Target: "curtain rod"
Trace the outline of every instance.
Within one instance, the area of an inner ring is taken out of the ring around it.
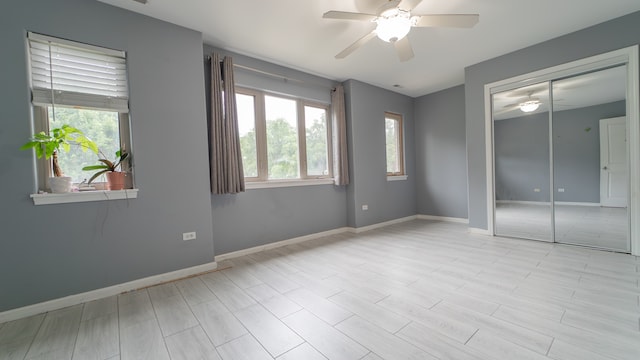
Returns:
[[[304,83],[304,81],[293,78],[286,77],[286,76],[273,73],[254,68],[247,66],[238,64],[234,64],[234,67],[254,72],[273,77],[282,79],[286,82],[291,82]]]
[[[248,66],[234,63],[233,66],[237,68],[257,73],[279,79],[283,80],[285,82],[290,82],[307,85],[315,86],[317,87],[333,89],[335,86],[328,86],[321,84],[306,81],[288,77],[283,75],[262,70]],[[211,60],[211,56],[208,55],[204,57],[208,60]]]
[[[304,81],[292,78],[287,77],[283,75],[278,74],[269,72],[251,67],[234,63],[233,65],[234,67],[258,73],[272,77],[281,79],[285,81],[285,82],[289,82],[290,81],[300,83],[304,83]],[[207,60],[211,60],[211,56],[208,55],[205,57]],[[222,59],[220,62],[223,63]]]

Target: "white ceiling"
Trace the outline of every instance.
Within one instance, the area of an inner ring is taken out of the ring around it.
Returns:
[[[373,13],[385,0],[151,0],[145,5],[132,0],[98,0],[107,3],[202,32],[204,43],[339,81],[354,79],[411,96],[419,96],[464,83],[464,67],[639,10],[640,0],[424,0],[411,13],[418,14],[464,13],[480,13],[480,22],[473,29],[429,28],[413,28],[408,36],[413,46],[415,57],[407,62],[400,62],[392,45],[375,38],[345,59],[337,60],[333,56],[374,28],[374,24],[357,21],[322,19],[322,13],[332,10]]]

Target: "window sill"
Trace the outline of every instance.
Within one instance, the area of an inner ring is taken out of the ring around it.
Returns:
[[[87,191],[78,192],[62,193],[31,194],[30,196],[32,199],[35,205],[43,205],[69,203],[116,200],[123,199],[132,199],[137,198],[138,189],[128,189],[124,190],[115,190],[111,191],[107,190]]]
[[[334,184],[334,180],[331,178],[325,178],[321,179],[316,179],[294,180],[275,180],[260,182],[245,182],[245,188],[248,190],[257,189],[272,188],[289,187],[306,186],[321,185]]]
[[[387,181],[399,181],[406,180],[408,179],[408,175],[394,175],[392,176],[387,176]]]

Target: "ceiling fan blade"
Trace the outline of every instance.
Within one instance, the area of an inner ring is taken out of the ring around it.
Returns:
[[[519,108],[520,103],[514,103],[512,104],[505,105],[504,104],[503,109],[508,110],[512,110],[518,108]]]
[[[504,108],[500,109],[494,109],[493,115],[496,116],[501,115],[512,112],[512,111],[519,110],[519,105],[514,105],[510,106],[505,106]]]
[[[375,37],[376,35],[374,31],[372,31],[356,41],[335,56],[336,59],[340,59],[344,58],[349,55],[367,42]]]
[[[420,17],[415,27],[445,27],[468,28],[472,27],[478,23],[479,19],[479,14],[444,14],[440,15],[416,15]]]
[[[395,42],[394,41],[394,46],[397,52],[399,58],[401,62],[407,61],[414,57],[414,54],[409,40],[406,36],[401,39]]]
[[[378,8],[377,13],[379,15],[383,13],[387,10],[397,8],[399,5],[401,1],[402,0],[389,0],[389,1],[385,3]]]
[[[323,18],[330,19],[353,20],[370,21],[376,18],[376,16],[371,14],[357,13],[352,12],[334,11],[328,11],[323,14]]]
[[[403,0],[399,5],[399,6],[401,9],[410,11],[412,10],[420,4],[423,0]]]

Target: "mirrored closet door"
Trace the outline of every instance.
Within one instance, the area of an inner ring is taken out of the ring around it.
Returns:
[[[550,160],[549,93],[549,82],[544,82],[494,94],[492,100],[493,110],[495,189],[495,233],[498,235],[547,241],[552,241],[552,213],[550,191],[550,174],[551,164]]]
[[[627,70],[625,64],[511,89],[492,94],[493,151],[494,159],[494,231],[496,235],[580,245],[624,252],[630,251],[628,204],[629,183],[626,104]]]
[[[627,208],[628,188],[628,165],[626,101],[626,66],[619,66],[552,81],[553,110],[552,116],[554,207],[554,220],[555,242],[574,244],[625,252],[629,251],[629,225]]]

